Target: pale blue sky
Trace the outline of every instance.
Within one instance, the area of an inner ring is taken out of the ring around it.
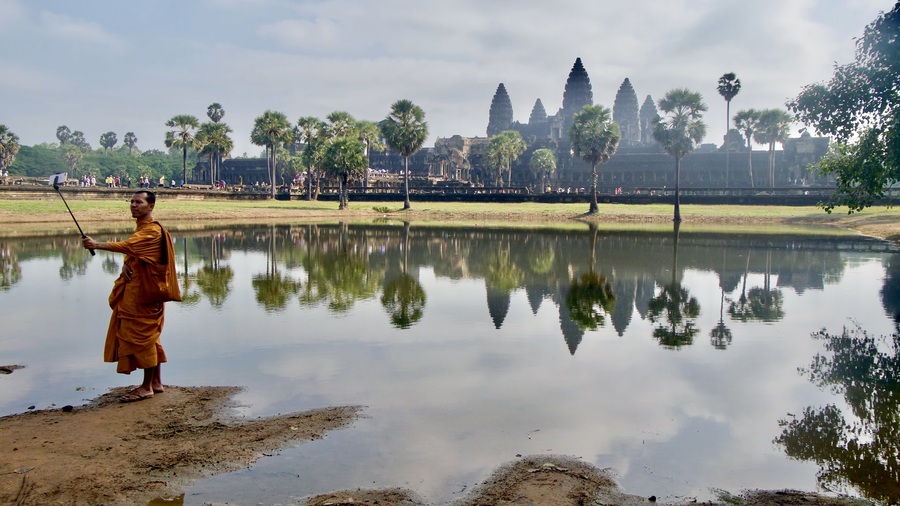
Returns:
[[[701,93],[709,106],[707,142],[720,142],[725,129],[725,103],[715,90],[720,75],[733,70],[744,84],[731,109],[780,107],[804,85],[830,78],[834,63],[845,63],[853,59],[854,40],[879,12],[892,9],[893,0],[559,0],[451,0],[443,2],[404,0],[156,0],[148,3],[101,0],[0,0],[0,120],[27,145],[56,141],[55,132],[59,125],[82,131],[95,148],[102,133],[113,130],[121,141],[127,131],[136,132],[140,149],[163,148],[165,121],[176,114],[192,114],[205,121],[207,105],[219,101],[227,112],[224,119],[234,130],[235,155],[261,151],[248,140],[254,118],[268,109],[284,112],[290,120],[344,110],[359,119],[381,120],[396,99],[407,98],[424,108],[431,133],[428,145],[437,137],[485,135],[491,99],[499,83],[504,82],[514,105],[515,119],[525,123],[537,97],[551,115],[561,106],[564,83],[576,57],[581,57],[591,78],[595,102],[611,108],[617,89],[629,77],[641,103],[648,94],[659,100],[668,89],[685,86]]]

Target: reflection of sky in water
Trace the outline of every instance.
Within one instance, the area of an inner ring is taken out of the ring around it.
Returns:
[[[463,495],[499,465],[514,460],[517,454],[567,454],[613,470],[628,493],[708,497],[709,486],[737,492],[745,488],[816,488],[816,465],[789,460],[771,441],[781,432],[776,421],[809,406],[844,402],[817,388],[798,373],[822,347],[809,334],[823,328],[835,333],[857,321],[873,335],[894,331],[878,297],[885,271],[880,253],[841,253],[842,273],[824,276],[824,289],[781,287],[775,274],[769,284],[782,290],[784,319],[776,323],[734,321],[724,316],[734,338],[726,350],[717,350],[709,343],[709,332],[719,320],[720,289],[715,266],[688,266],[679,278],[701,304],[694,344],[675,350],[662,348],[652,336],[653,324],[635,312],[623,336],[618,336],[609,321],[597,331],[587,331],[573,356],[561,335],[558,304],[546,297],[534,315],[522,288],[513,292],[503,326],[496,330],[488,310],[484,279],[449,280],[424,263],[414,270],[427,295],[424,318],[405,331],[394,330],[378,298],[356,301],[349,312],[335,315],[323,307],[303,308],[294,296],[283,311],[266,313],[259,307],[250,279],[266,271],[265,251],[233,251],[221,263],[234,269],[230,292],[222,307],[214,310],[205,299],[194,306],[169,304],[163,341],[171,361],[164,369],[164,382],[177,385],[242,385],[237,414],[254,417],[331,405],[365,405],[364,416],[353,426],[263,460],[249,470],[211,478],[189,488],[186,504],[230,501],[272,503],[339,488],[406,486],[431,502],[442,503]],[[21,260],[21,281],[0,296],[3,318],[0,364],[27,364],[26,368],[0,378],[0,414],[79,403],[114,386],[138,383],[141,377],[116,375],[112,364],[102,364],[102,344],[109,312],[105,298],[115,276],[102,271],[100,251],[83,275],[61,282],[58,259]],[[762,287],[765,273],[751,269],[747,287]],[[305,281],[302,267],[278,271]],[[724,296],[737,299],[742,283]],[[200,259],[192,259],[191,272],[199,268]]]

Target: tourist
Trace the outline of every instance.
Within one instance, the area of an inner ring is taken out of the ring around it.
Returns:
[[[136,369],[143,369],[143,381],[140,386],[120,398],[121,403],[148,399],[164,391],[161,375],[161,363],[166,362],[166,355],[160,343],[160,336],[164,321],[164,302],[148,303],[149,289],[138,280],[148,280],[148,261],[157,264],[162,263],[164,247],[167,261],[166,279],[175,279],[175,254],[170,235],[152,216],[156,198],[153,192],[143,190],[133,194],[130,205],[131,215],[136,221],[136,230],[127,240],[115,242],[99,242],[88,236],[83,237],[83,246],[87,249],[108,251],[125,254],[125,261],[120,275],[116,280],[109,298],[112,314],[107,331],[104,353],[104,362],[117,362],[117,373],[129,374]],[[180,300],[177,282],[168,284],[174,300]]]

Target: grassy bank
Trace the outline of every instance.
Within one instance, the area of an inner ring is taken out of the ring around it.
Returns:
[[[417,222],[507,225],[574,224],[589,221],[615,228],[667,228],[671,226],[673,207],[667,204],[636,205],[618,204],[601,204],[597,215],[587,215],[587,204],[556,204],[528,203],[506,204],[441,202],[437,203],[412,202],[412,209],[404,211],[401,203],[351,202],[348,210],[338,211],[336,202],[294,201],[165,200],[161,198],[153,215],[173,229],[217,223],[287,223],[307,221],[369,221],[377,219]],[[875,207],[850,215],[837,213],[829,214],[816,207],[712,205],[683,205],[681,210],[684,228],[723,229],[739,229],[745,232],[749,229],[807,227],[829,227],[837,231],[850,230],[896,241],[900,238],[900,208]],[[0,236],[62,233],[75,227],[63,203],[59,198],[34,200],[0,200]],[[71,200],[69,206],[87,233],[132,227],[127,201],[116,200]]]

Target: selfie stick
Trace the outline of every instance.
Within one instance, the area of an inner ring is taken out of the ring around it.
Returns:
[[[82,238],[85,238],[86,236],[82,230],[75,217],[62,194],[59,189],[59,183],[60,175],[54,176],[53,185],[54,188],[60,197],[63,201],[81,235]],[[96,254],[94,249],[88,249],[93,257]]]

